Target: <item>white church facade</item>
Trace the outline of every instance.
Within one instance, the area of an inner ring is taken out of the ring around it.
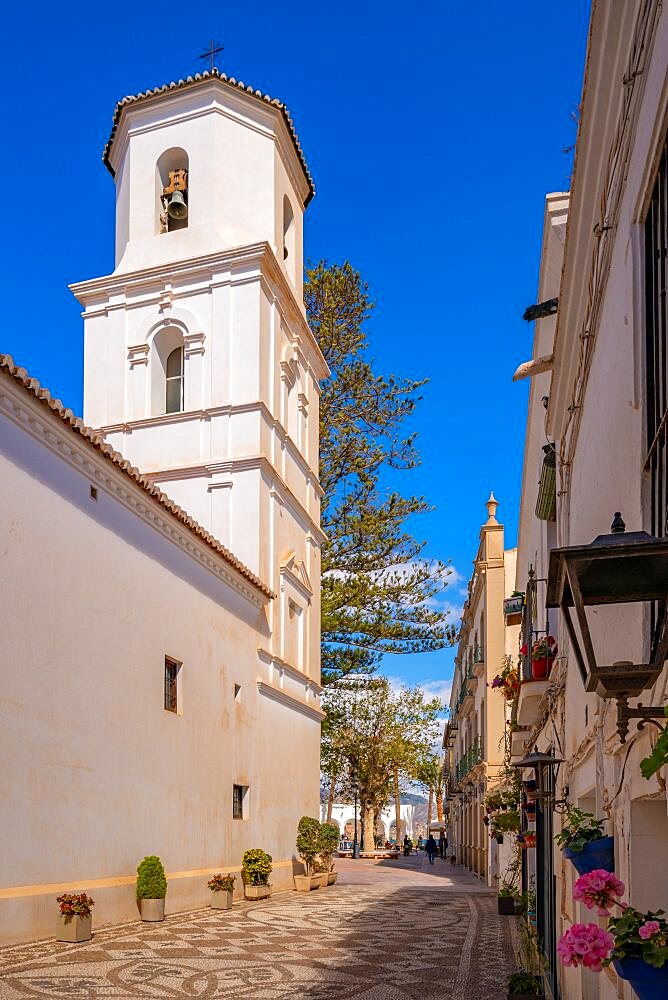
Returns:
[[[51,935],[58,892],[83,888],[95,897],[97,926],[137,918],[133,872],[144,854],[159,854],[168,873],[167,913],[205,905],[209,873],[238,870],[244,849],[260,846],[273,855],[275,888],[291,887],[296,821],[318,809],[320,719],[319,611],[320,551],[318,460],[318,388],[328,369],[306,321],[302,292],[302,214],[314,190],[291,120],[283,105],[214,71],[118,103],[104,158],[116,181],[116,268],[113,274],[73,285],[84,315],[84,420],[78,422],[5,355],[0,362],[0,539],[4,571],[0,577],[5,673],[0,709],[0,807],[5,835],[0,860],[0,944]]]

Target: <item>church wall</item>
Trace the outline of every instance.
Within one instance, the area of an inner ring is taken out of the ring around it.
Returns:
[[[317,810],[319,717],[268,699],[258,691],[258,678],[272,679],[256,650],[269,643],[266,613],[222,582],[117,497],[116,485],[150,507],[146,494],[54,417],[57,429],[89,463],[85,475],[65,459],[61,446],[3,419],[0,429],[1,516],[3,660],[14,668],[5,673],[0,711],[0,756],[13,764],[0,773],[5,848],[0,853],[0,942],[7,943],[52,935],[58,892],[85,888],[96,899],[95,926],[135,919],[134,870],[144,854],[158,853],[168,872],[167,912],[207,905],[206,879],[213,870],[238,870],[244,849],[261,845],[275,857],[275,889],[291,888],[294,830],[300,815]],[[183,715],[166,712],[163,706],[164,655],[181,661]],[[232,783],[249,784],[250,819],[232,820]],[[289,695],[304,702],[304,688],[292,680]],[[98,483],[98,501],[90,500],[91,481]],[[242,685],[239,699],[234,698],[234,683]],[[34,401],[35,416],[45,409]]]

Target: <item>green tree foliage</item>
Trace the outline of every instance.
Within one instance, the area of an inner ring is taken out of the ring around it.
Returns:
[[[443,562],[423,558],[424,543],[414,538],[406,524],[411,517],[432,509],[423,496],[405,496],[395,488],[398,471],[414,469],[419,463],[414,434],[406,434],[403,427],[418,403],[425,380],[378,374],[369,355],[365,325],[374,309],[367,285],[348,262],[334,266],[322,261],[306,270],[305,300],[309,322],[332,374],[324,384],[320,404],[320,477],[323,490],[322,526],[328,537],[322,555],[322,674],[325,685],[347,675],[371,672],[382,654],[436,650],[454,642],[455,627],[447,623],[447,613],[433,599],[444,590],[449,569]]]
[[[164,868],[158,856],[147,856],[139,864],[137,870],[136,891],[137,899],[164,899],[167,891],[167,882]]]
[[[323,699],[330,723],[330,737],[345,767],[341,782],[348,792],[357,789],[361,803],[364,850],[373,850],[376,819],[390,792],[396,771],[407,777],[415,777],[419,762],[425,757],[436,738],[438,730],[437,717],[443,706],[437,699],[427,701],[419,687],[394,692],[386,678],[358,676],[349,678],[325,689]]]

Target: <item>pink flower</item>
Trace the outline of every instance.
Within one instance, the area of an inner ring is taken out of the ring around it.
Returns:
[[[616,903],[623,894],[625,887],[615,874],[602,869],[596,869],[579,877],[574,884],[573,895],[574,900],[582,902],[590,910],[596,908],[598,916],[609,916],[611,907]]]
[[[659,932],[660,928],[659,922],[655,920],[650,920],[641,925],[638,930],[639,936],[645,940],[650,938],[654,935]]]
[[[564,965],[577,967],[581,965],[597,972],[602,971],[602,962],[610,956],[614,947],[614,939],[612,934],[593,923],[587,924],[573,924],[560,939],[557,946],[557,951]]]

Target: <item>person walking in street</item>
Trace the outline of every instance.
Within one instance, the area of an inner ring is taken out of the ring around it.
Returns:
[[[432,834],[430,833],[425,845],[425,850],[428,856],[430,865],[434,865],[434,859],[438,850],[438,846]]]
[[[445,835],[445,831],[441,828],[439,837],[438,846],[439,856],[441,860],[445,860],[447,852],[448,841]]]

